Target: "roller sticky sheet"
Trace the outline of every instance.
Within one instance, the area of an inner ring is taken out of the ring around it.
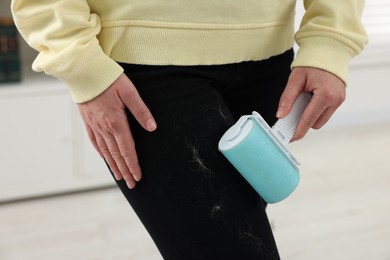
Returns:
[[[255,112],[250,115],[243,116],[230,128],[226,132],[219,141],[218,148],[248,182],[267,203],[276,203],[288,197],[296,188],[300,180],[299,171],[299,163],[287,147],[288,144],[295,133],[297,125],[306,107],[310,101],[312,95],[309,93],[302,93],[298,98],[289,114],[285,117],[278,120],[272,128],[264,120],[259,113]]]

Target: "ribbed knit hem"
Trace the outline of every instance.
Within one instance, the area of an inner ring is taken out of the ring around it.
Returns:
[[[256,25],[239,28],[170,28],[154,26],[128,25],[104,27],[98,37],[101,45],[105,53],[117,61],[126,63],[152,65],[209,65],[226,64],[252,60],[262,60],[281,53],[291,48],[294,42],[293,36],[294,32],[293,23],[293,18],[279,23],[260,25],[256,27]]]
[[[154,23],[150,26],[125,24],[104,27],[98,36],[99,42],[97,46],[94,42],[82,47],[85,51],[77,58],[78,63],[63,71],[72,72],[62,75],[56,73],[57,77],[63,80],[68,86],[73,100],[78,103],[85,102],[94,98],[106,90],[119,76],[124,71],[117,62],[133,64],[154,65],[214,65],[234,63],[253,60],[262,60],[282,53],[289,49],[293,46],[294,39],[293,20],[289,20],[257,25],[229,26],[202,28],[204,27],[194,28],[180,27],[176,28],[160,27]]]
[[[59,78],[63,80],[67,84],[74,102],[81,103],[90,100],[99,95],[107,89],[120,75],[123,71],[122,67],[109,57],[103,53],[103,52],[99,47],[86,53],[85,57],[80,57],[80,63],[77,65],[77,69],[73,71],[71,79],[69,76],[64,78],[59,75]]]
[[[300,47],[298,51],[295,59],[292,64],[292,67],[313,67],[325,70],[337,76],[347,84],[348,82],[348,69],[350,61],[358,52],[340,41],[331,37],[317,36],[313,36],[300,39],[298,43]]]

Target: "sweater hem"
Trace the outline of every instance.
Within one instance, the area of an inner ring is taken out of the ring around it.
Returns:
[[[244,30],[239,30],[235,28],[220,28],[216,29],[210,28],[203,29],[201,28],[189,30],[180,28],[149,27],[136,25],[132,26],[117,26],[103,27],[98,37],[101,46],[106,54],[118,62],[134,64],[153,65],[214,65],[234,63],[252,60],[262,60],[281,53],[291,48],[294,43],[294,32],[293,19],[280,23],[275,23],[271,26],[249,26]]]

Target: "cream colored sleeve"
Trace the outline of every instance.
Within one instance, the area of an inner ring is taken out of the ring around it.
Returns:
[[[291,67],[306,66],[320,68],[330,72],[336,75],[346,83],[348,82],[348,71],[350,60],[362,51],[367,42],[367,35],[361,22],[361,16],[365,1],[363,0],[304,0],[306,12],[302,20],[300,27],[295,36],[295,40],[299,46],[299,50]]]
[[[34,71],[43,71],[48,74],[63,80],[69,87],[73,100],[79,103],[87,101],[97,96],[101,93],[113,82],[119,77],[123,70],[120,66],[103,52],[96,37],[100,31],[101,25],[99,17],[91,12],[86,0],[41,0],[37,1],[27,0],[13,0],[11,4],[12,13],[16,24],[20,32],[29,45],[39,52],[33,64]]]

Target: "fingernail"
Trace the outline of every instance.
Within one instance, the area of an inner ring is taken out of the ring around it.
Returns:
[[[129,189],[133,189],[135,186],[135,184],[128,182],[126,182],[127,185]]]
[[[280,107],[277,112],[276,115],[277,118],[279,118],[283,115],[284,109],[281,107]]]
[[[157,127],[157,126],[154,120],[152,119],[148,119],[146,123],[146,127],[148,131],[154,131]]]
[[[133,175],[135,180],[138,182],[141,180],[141,177],[137,175]]]

